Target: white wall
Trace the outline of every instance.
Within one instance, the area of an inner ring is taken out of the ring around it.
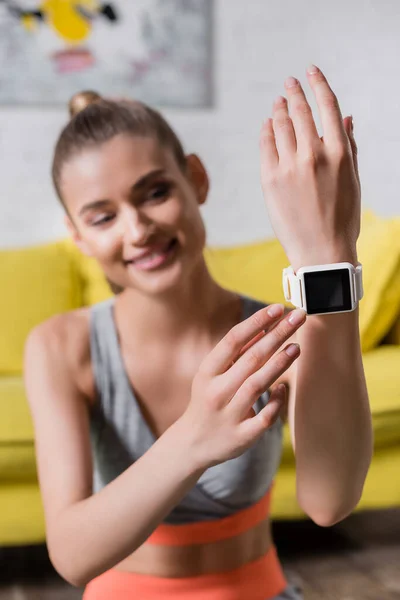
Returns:
[[[208,111],[169,111],[165,113],[182,138],[188,151],[196,151],[201,155],[210,171],[212,186],[208,204],[204,210],[210,244],[224,244],[257,240],[272,234],[259,186],[258,135],[262,120],[269,115],[274,97],[284,92],[283,81],[289,75],[298,76],[307,87],[304,71],[309,63],[314,62],[324,70],[338,95],[344,115],[353,114],[360,155],[359,159],[363,190],[363,203],[382,215],[400,214],[399,188],[400,182],[400,84],[397,79],[400,50],[400,5],[398,0],[337,0],[333,2],[286,0],[215,0],[215,108]],[[10,107],[0,109],[0,171],[1,177],[0,246],[5,247],[54,239],[65,234],[61,213],[51,186],[49,171],[53,144],[67,116],[64,110],[20,109]]]

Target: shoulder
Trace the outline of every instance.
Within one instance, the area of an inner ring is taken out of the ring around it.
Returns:
[[[33,328],[27,338],[25,348],[29,351],[35,350],[39,347],[49,353],[63,351],[64,354],[70,350],[76,350],[83,345],[89,340],[89,308],[83,308],[61,314],[55,315]]]
[[[90,309],[86,307],[62,314],[55,315],[37,326],[28,335],[25,345],[24,368],[28,371],[32,363],[38,365],[38,361],[44,366],[56,369],[60,373],[68,373],[79,389],[85,379],[84,374],[90,365]]]

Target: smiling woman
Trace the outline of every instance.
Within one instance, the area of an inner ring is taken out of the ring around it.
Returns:
[[[206,598],[222,600],[235,591],[239,597],[292,598],[272,542],[269,519],[270,491],[280,455],[281,423],[278,417],[284,402],[285,387],[276,385],[270,393],[266,391],[299,356],[297,344],[276,352],[304,321],[304,310],[296,322],[278,321],[284,310],[280,304],[273,313],[261,303],[221,288],[210,276],[204,260],[205,230],[199,208],[208,196],[208,175],[198,156],[185,154],[177,137],[159,113],[139,102],[103,100],[93,91],[74,97],[70,110],[75,113],[56,145],[52,170],[55,187],[65,209],[67,225],[76,244],[86,254],[95,257],[109,281],[123,290],[114,301],[65,315],[33,331],[26,347],[26,380],[39,443],[38,464],[47,521],[47,540],[54,565],[67,580],[76,585],[86,585],[85,600],[137,596],[187,598],[200,586]],[[265,346],[258,366],[247,360],[246,351],[263,338]],[[223,397],[199,373],[208,357],[209,377],[219,381]],[[59,465],[73,465],[72,472],[59,471],[44,458],[59,452]],[[92,551],[78,564],[74,556],[82,556],[81,539]],[[99,531],[96,523],[105,510],[111,517]],[[48,398],[47,425],[38,398]],[[250,376],[256,377],[250,395],[242,387]],[[277,325],[276,336],[260,335],[260,331]],[[237,390],[229,415],[222,409]],[[234,335],[238,342],[231,346],[228,331],[240,327]],[[53,425],[62,422],[54,448]],[[57,382],[47,378],[57,371]],[[219,380],[226,373],[232,382]],[[49,354],[39,346],[53,347]],[[35,365],[32,356],[45,361]],[[243,422],[247,429],[234,431]],[[203,399],[208,394],[209,410]]]
[[[76,114],[62,132],[54,153],[53,180],[66,212],[66,222],[77,247],[97,260],[107,278],[124,290],[110,301],[53,318],[32,331],[26,346],[25,377],[35,427],[39,476],[45,509],[48,545],[53,564],[66,580],[85,588],[84,600],[123,600],[134,597],[182,600],[201,597],[205,600],[271,600],[299,598],[287,583],[272,540],[269,515],[272,485],[281,457],[282,414],[288,414],[296,460],[297,489],[302,509],[320,525],[331,525],[349,514],[359,498],[371,454],[370,415],[362,368],[356,313],[312,317],[311,324],[301,308],[285,314],[283,304],[267,305],[224,288],[211,277],[203,255],[206,233],[200,210],[207,198],[209,184],[206,169],[195,154],[186,155],[176,135],[158,112],[138,102],[104,100],[87,93],[88,106]],[[357,231],[359,192],[352,133],[348,134],[338,112],[327,118],[326,145],[314,134],[315,125],[299,83],[287,90],[296,108],[293,125],[282,100],[274,105],[274,128],[269,121],[262,130],[262,182],[272,216],[293,264],[297,267],[322,257],[327,263],[355,259],[349,242]],[[334,96],[321,72],[313,70],[308,73],[326,114],[327,102],[338,111]],[[352,219],[335,232],[334,210]],[[320,245],[310,250],[311,231]],[[311,143],[317,163],[310,165]],[[344,198],[346,211],[338,210]],[[340,429],[331,426],[340,419]]]
[[[60,189],[61,171],[66,163],[70,162],[74,156],[81,155],[83,150],[89,146],[101,144],[117,136],[129,135],[131,140],[134,135],[144,139],[148,137],[159,143],[161,147],[172,153],[177,164],[185,172],[189,163],[201,170],[201,165],[196,157],[189,157],[187,161],[180,143],[175,134],[159,113],[139,102],[127,101],[113,102],[102,99],[100,95],[93,91],[85,91],[74,95],[69,104],[71,117],[78,116],[65,128],[56,148],[53,164],[53,180],[60,199],[64,204],[63,195]],[[169,179],[164,168],[158,168],[146,173],[131,185],[127,193],[131,197],[136,197],[136,201],[142,201],[145,193],[147,203],[157,204],[170,195],[173,183],[170,176]],[[114,220],[116,216],[110,199],[99,198],[85,203],[78,210],[78,215],[86,226],[95,227],[103,227]],[[175,238],[169,239],[148,251],[141,253],[141,259],[124,258],[125,264],[134,266],[138,271],[159,267],[171,257],[178,244]],[[120,293],[123,288],[122,284],[113,280],[111,275],[105,272],[113,293]],[[85,110],[84,118],[78,114],[90,107],[92,112]],[[87,155],[84,168],[88,167],[89,158]],[[79,230],[74,226],[71,231],[76,234]],[[67,225],[71,226],[72,220],[67,218]],[[110,153],[115,158],[113,147]],[[92,154],[92,163],[97,158]],[[152,254],[152,259],[143,260]],[[136,163],[136,158],[132,157]]]
[[[66,222],[74,239],[83,252],[97,257],[107,278],[115,288],[124,288],[143,273],[166,266],[172,266],[163,273],[165,282],[191,263],[193,255],[198,255],[205,243],[205,231],[198,207],[205,199],[208,188],[207,176],[201,161],[194,155],[186,156],[177,137],[159,113],[139,102],[102,100],[95,92],[84,92],[73,99],[72,109],[76,114],[64,130],[56,146],[52,170],[54,183],[59,196],[67,210]],[[123,228],[126,237],[139,246],[140,250],[132,251],[131,247],[121,248],[119,240]],[[163,281],[159,276],[157,280],[158,292]],[[191,202],[182,202],[185,196],[191,196]],[[76,112],[78,104],[84,107],[83,111]],[[183,244],[186,252],[178,253]],[[155,286],[153,279],[146,284]],[[175,260],[179,253],[180,261]]]

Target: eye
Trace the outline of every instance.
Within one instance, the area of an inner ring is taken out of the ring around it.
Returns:
[[[111,214],[107,215],[101,215],[96,217],[91,221],[90,225],[93,226],[99,226],[113,220],[115,215]]]
[[[169,196],[172,187],[170,183],[164,182],[166,183],[159,183],[149,190],[147,197],[148,200],[160,200],[164,199]]]

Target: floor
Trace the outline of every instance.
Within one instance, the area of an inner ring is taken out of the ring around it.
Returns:
[[[274,523],[274,537],[288,578],[303,589],[305,600],[400,600],[400,510],[387,510],[355,514],[333,528],[319,528],[310,521],[291,523]],[[0,600],[81,600],[82,592],[67,585],[55,574],[48,560],[46,551],[44,547],[0,549]]]

